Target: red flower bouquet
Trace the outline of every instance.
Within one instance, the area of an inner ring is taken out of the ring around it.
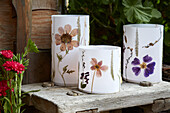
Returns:
[[[28,65],[29,61],[26,57],[29,52],[38,52],[37,46],[30,40],[29,40],[27,45],[25,48],[25,52],[21,54],[14,55],[12,51],[10,50],[1,50],[0,53],[0,113],[2,112],[7,113],[20,113],[21,106],[23,106],[21,98],[22,98],[21,87],[22,82],[23,78],[24,71],[25,71]]]

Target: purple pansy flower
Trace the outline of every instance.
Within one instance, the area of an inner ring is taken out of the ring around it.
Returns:
[[[154,70],[154,67],[156,63],[154,62],[150,62],[152,61],[152,57],[151,57],[147,55],[143,57],[143,63],[140,63],[140,60],[138,58],[134,58],[134,59],[131,64],[135,65],[136,66],[132,68],[132,70],[135,74],[137,77],[140,73],[142,68],[143,70],[144,68],[144,76],[147,77],[151,74],[153,74]]]

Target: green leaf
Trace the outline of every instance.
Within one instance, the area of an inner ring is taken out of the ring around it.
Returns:
[[[62,59],[62,55],[56,54],[59,61],[59,62],[62,61],[63,57]]]
[[[110,2],[110,0],[102,0],[102,2],[104,5],[108,5]]]
[[[156,9],[154,8],[152,11],[152,17],[156,18],[160,18],[162,16],[160,12]]]
[[[3,106],[4,113],[8,113],[7,112],[8,107],[7,100]]]
[[[3,98],[12,106],[10,100],[6,97]]]
[[[20,112],[23,113],[24,113],[26,109],[24,109]]]
[[[29,48],[29,52],[33,52],[38,53],[39,51],[35,43],[30,39],[29,39],[27,44],[27,48]]]
[[[33,90],[26,92],[22,93],[22,95],[29,94],[27,93],[39,92],[40,90],[41,89],[37,90]]]
[[[170,47],[170,32],[165,32],[165,35],[164,42],[166,46]]]
[[[19,104],[17,107],[17,109],[19,109],[26,104],[24,102],[23,104]]]
[[[108,37],[105,35],[103,35],[102,38],[104,40],[108,40]]]
[[[147,0],[143,3],[144,8],[145,7],[152,7],[153,9],[154,6],[152,2]]]
[[[25,61],[23,63],[24,66],[28,66],[29,64],[29,59],[26,60],[27,59],[24,59]]]
[[[150,7],[145,7],[142,5],[142,1],[140,0],[123,0],[124,9],[122,10],[124,10],[124,14],[129,22],[134,23],[139,23],[148,22],[150,21],[152,17],[151,12],[152,12],[152,8]]]
[[[157,0],[157,4],[160,4],[160,0]]]
[[[76,71],[74,70],[67,70],[66,74],[67,73],[70,74]]]

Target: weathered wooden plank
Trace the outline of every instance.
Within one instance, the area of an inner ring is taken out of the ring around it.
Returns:
[[[164,110],[170,110],[170,98],[166,98],[165,101],[165,105],[164,103],[165,107],[164,105]]]
[[[46,100],[45,105],[53,103],[56,107],[57,105],[56,110],[57,108],[59,113],[74,113],[78,111],[81,111],[93,109],[98,109],[99,113],[101,111],[106,111],[124,108],[130,107],[143,105],[152,104],[154,100],[162,98],[169,98],[170,96],[170,83],[168,82],[162,82],[158,84],[154,84],[153,86],[149,87],[143,87],[136,84],[127,83],[123,83],[122,86],[121,91],[117,93],[104,95],[100,94],[91,94],[83,93],[83,95],[77,96],[69,96],[68,97],[67,92],[74,90],[78,90],[75,88],[71,88],[73,87],[67,88],[57,86],[49,88],[45,88],[41,87],[41,84],[36,84],[24,85],[22,89],[22,90],[26,92],[30,90],[34,90],[41,89],[41,91],[39,92],[29,94],[35,97],[34,98],[36,97],[36,100],[32,99],[35,103],[38,109],[44,111],[48,113],[48,112],[47,108],[38,104],[37,103],[42,100]]]
[[[36,10],[38,11],[33,11],[32,14],[32,32],[31,37],[34,42],[35,42],[39,49],[50,49],[51,47],[51,15],[55,15],[59,13],[57,11],[47,10]]]
[[[15,46],[14,41],[15,43],[15,39],[6,38],[2,38],[1,40],[0,38],[0,49],[7,49],[15,51],[14,50]]]
[[[30,61],[27,72],[28,72],[27,84],[28,83],[35,83],[39,82],[50,81],[51,67],[51,54],[50,50],[47,50],[43,51],[41,49],[39,53],[30,53],[29,57],[30,59]]]
[[[99,109],[90,109],[90,110],[78,111],[75,113],[99,113],[98,110]]]
[[[17,52],[21,53],[22,52],[24,51],[24,47],[26,46],[28,38],[30,38],[35,42],[39,49],[50,49],[51,47],[51,15],[58,14],[56,10],[57,4],[56,6],[57,1],[55,0],[12,0],[12,2],[16,10],[17,14]],[[40,53],[36,54],[30,54],[27,58],[31,59],[30,60],[30,64],[26,73],[24,76],[23,82],[24,84],[31,83],[46,81],[50,80],[50,76],[51,54],[48,50],[48,52],[44,52],[40,51]],[[10,42],[8,45],[11,44]]]
[[[152,111],[155,112],[159,112],[163,111],[170,110],[170,98],[163,98],[161,99],[155,100],[152,106]]]
[[[59,0],[33,0],[32,3],[32,10],[43,9],[57,10],[57,6],[60,5],[56,3],[59,3],[57,1]]]
[[[51,39],[49,38],[31,38],[33,42],[34,41],[39,49],[51,49],[51,45],[50,47],[51,43]]]
[[[21,107],[25,110],[24,113],[46,113],[41,111],[40,111],[36,109],[34,108],[36,107],[30,106],[32,107],[28,106],[23,106],[25,107]]]
[[[17,16],[17,42],[16,40],[17,48],[17,53],[23,53],[24,51],[24,49],[27,43],[28,39],[29,38],[31,37],[32,21],[32,0],[18,0],[15,2],[13,1],[14,4],[13,4],[16,10]],[[28,73],[27,70],[23,79],[23,83],[28,83]],[[28,55],[27,57],[29,57]]]
[[[20,53],[24,51],[24,47],[25,47],[28,40],[28,38],[32,37],[31,36],[32,17],[32,0],[17,0],[16,4],[17,20],[17,52]]]
[[[11,1],[9,0],[1,0],[0,3],[1,10],[0,11],[0,49],[7,49],[14,50],[15,46],[14,43],[16,40],[16,23],[17,19],[15,18],[13,18],[13,10],[12,6],[13,8]]]
[[[13,5],[15,9],[17,9],[17,5],[16,7],[17,3],[17,0],[11,0]]]

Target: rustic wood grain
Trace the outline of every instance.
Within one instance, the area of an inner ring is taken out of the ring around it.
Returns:
[[[59,113],[74,113],[78,111],[81,111],[93,109],[98,109],[99,112],[104,111],[113,110],[130,107],[137,106],[152,104],[153,104],[153,101],[162,98],[169,98],[170,96],[170,83],[168,82],[163,82],[165,81],[162,82],[154,85],[150,87],[143,87],[136,84],[127,83],[123,83],[120,92],[112,94],[104,94],[106,95],[98,94],[91,94],[83,93],[83,95],[77,96],[69,96],[68,97],[67,92],[74,90],[78,90],[75,88],[71,88],[73,87],[67,88],[57,86],[48,88],[43,88],[41,83],[39,84],[35,84],[25,85],[23,86],[22,91],[26,92],[30,90],[35,90],[40,89],[41,91],[33,93],[30,94],[31,98],[33,95],[35,99],[32,98],[33,105],[37,106],[38,109],[48,113],[48,108],[43,105],[42,107],[39,101],[44,101],[46,102],[42,104],[50,105],[51,104],[56,105]],[[55,112],[50,112],[53,113],[57,113]]]
[[[31,37],[32,21],[32,0],[17,0],[16,2],[12,2],[16,10],[17,16],[17,42],[16,40],[17,48],[16,46],[17,50],[17,53],[23,53],[24,51],[24,49],[27,44],[28,39]],[[26,71],[23,79],[23,83],[28,83],[28,71]],[[29,56],[26,57],[29,58]]]
[[[38,53],[32,53],[29,55],[30,61],[27,72],[28,72],[27,84],[28,83],[35,83],[39,82],[50,81],[51,67],[51,54],[50,50],[40,50],[40,52]]]
[[[13,18],[13,9],[12,2],[9,0],[0,0],[0,9],[1,7],[0,12],[0,49],[8,49],[13,50],[15,49],[16,33],[17,23],[16,25],[17,20],[14,16]]]
[[[51,49],[51,15],[55,15],[59,13],[57,11],[47,10],[35,10],[37,11],[33,11],[32,14],[32,30],[31,39],[35,42],[39,49]]]
[[[58,3],[57,0],[33,0],[32,3],[32,10],[43,9],[57,10],[57,6],[60,5],[56,3]]]
[[[170,110],[170,98],[161,98],[163,99],[159,99],[155,100],[152,106],[152,111],[155,112],[159,112],[163,111]]]
[[[59,3],[55,0],[12,0],[12,2],[16,10],[17,14],[17,52],[19,53],[23,52],[28,40],[28,38],[30,38],[35,42],[39,49],[48,50],[52,49],[51,48],[51,15],[58,14],[57,9],[57,3]],[[33,54],[33,53],[26,57],[30,59],[30,64],[24,76],[23,82],[24,84],[48,81],[50,80],[50,76],[51,68],[50,70],[51,64],[51,55],[50,51],[39,51],[41,52],[37,54]]]
[[[32,18],[32,0],[17,0],[16,4],[17,20],[17,52],[20,53],[24,52],[24,47],[26,46],[28,39],[29,38],[31,37],[32,21],[31,22]]]
[[[13,2],[12,3],[15,9],[17,9],[17,0],[9,0]]]
[[[170,98],[166,98],[165,101],[164,111],[165,110],[170,110]]]

